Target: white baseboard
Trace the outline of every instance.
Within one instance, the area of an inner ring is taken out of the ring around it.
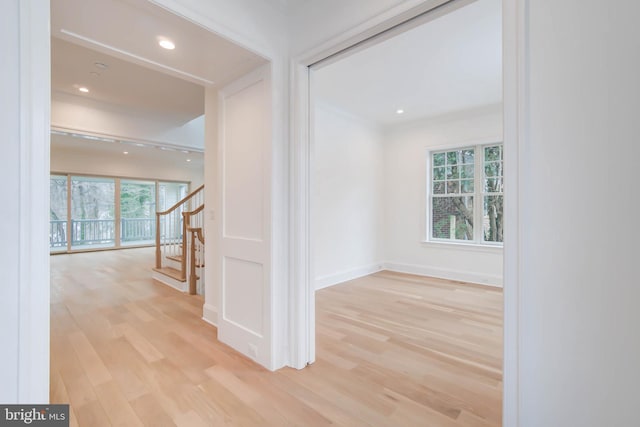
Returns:
[[[469,272],[445,269],[436,267],[421,265],[416,265],[394,262],[384,262],[382,267],[386,270],[403,273],[414,274],[419,275],[459,281],[472,283],[496,287],[503,287],[503,282],[502,276],[492,275],[481,273]]]
[[[315,289],[318,290],[344,282],[362,277],[383,270],[383,263],[375,263],[368,265],[359,267],[328,275],[317,277],[315,281]]]
[[[202,319],[206,322],[216,327],[219,325],[217,325],[218,315],[217,308],[209,304],[205,304],[203,307],[203,315]]]

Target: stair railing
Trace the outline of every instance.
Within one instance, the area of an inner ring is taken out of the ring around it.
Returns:
[[[156,248],[155,261],[156,269],[161,269],[163,264],[163,259],[169,258],[180,262],[181,268],[181,279],[186,281],[187,263],[187,229],[194,213],[199,210],[200,214],[204,207],[204,185],[202,185],[168,209],[164,211],[156,213]]]
[[[204,266],[204,239],[202,227],[193,228],[189,226],[188,231],[190,234],[190,245],[189,268],[189,292],[192,296],[198,293],[198,280],[202,279],[202,274]]]

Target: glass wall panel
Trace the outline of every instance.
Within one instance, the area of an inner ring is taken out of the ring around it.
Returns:
[[[171,182],[159,182],[158,211],[165,211],[182,199],[188,195],[188,183]]]
[[[52,175],[50,178],[50,227],[49,232],[50,252],[67,251],[67,176]]]
[[[156,210],[155,201],[155,181],[121,180],[120,193],[121,228],[120,228],[122,246],[133,245],[142,245],[155,243],[155,214]]]
[[[71,249],[84,249],[113,247],[115,243],[115,179],[110,178],[86,177],[72,176],[71,181]]]

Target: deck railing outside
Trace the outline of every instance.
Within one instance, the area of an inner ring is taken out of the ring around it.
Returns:
[[[71,242],[72,246],[80,246],[115,243],[115,220],[89,219],[71,219]],[[152,243],[155,239],[155,218],[123,218],[121,221],[120,233],[121,241],[129,244],[139,242]],[[67,220],[50,220],[50,248],[54,249],[67,248]]]

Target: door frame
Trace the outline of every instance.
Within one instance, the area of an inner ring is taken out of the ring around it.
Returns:
[[[313,235],[311,226],[312,216],[312,190],[313,152],[310,67],[318,62],[329,60],[350,50],[362,48],[368,40],[384,36],[383,34],[405,22],[457,0],[428,0],[424,1],[408,1],[381,14],[353,29],[334,38],[303,55],[293,59],[290,66],[291,84],[291,149],[290,153],[291,187],[291,245],[292,261],[290,275],[292,285],[290,298],[291,318],[292,365],[300,369],[315,361],[315,288],[312,253]],[[517,426],[519,422],[520,395],[518,363],[519,357],[519,326],[521,253],[520,242],[521,225],[518,172],[526,135],[526,29],[528,0],[503,0],[503,105],[505,161],[509,166],[505,170],[505,181],[509,183],[505,188],[505,216],[509,219],[505,224],[503,292],[504,296],[503,386],[503,425]]]

